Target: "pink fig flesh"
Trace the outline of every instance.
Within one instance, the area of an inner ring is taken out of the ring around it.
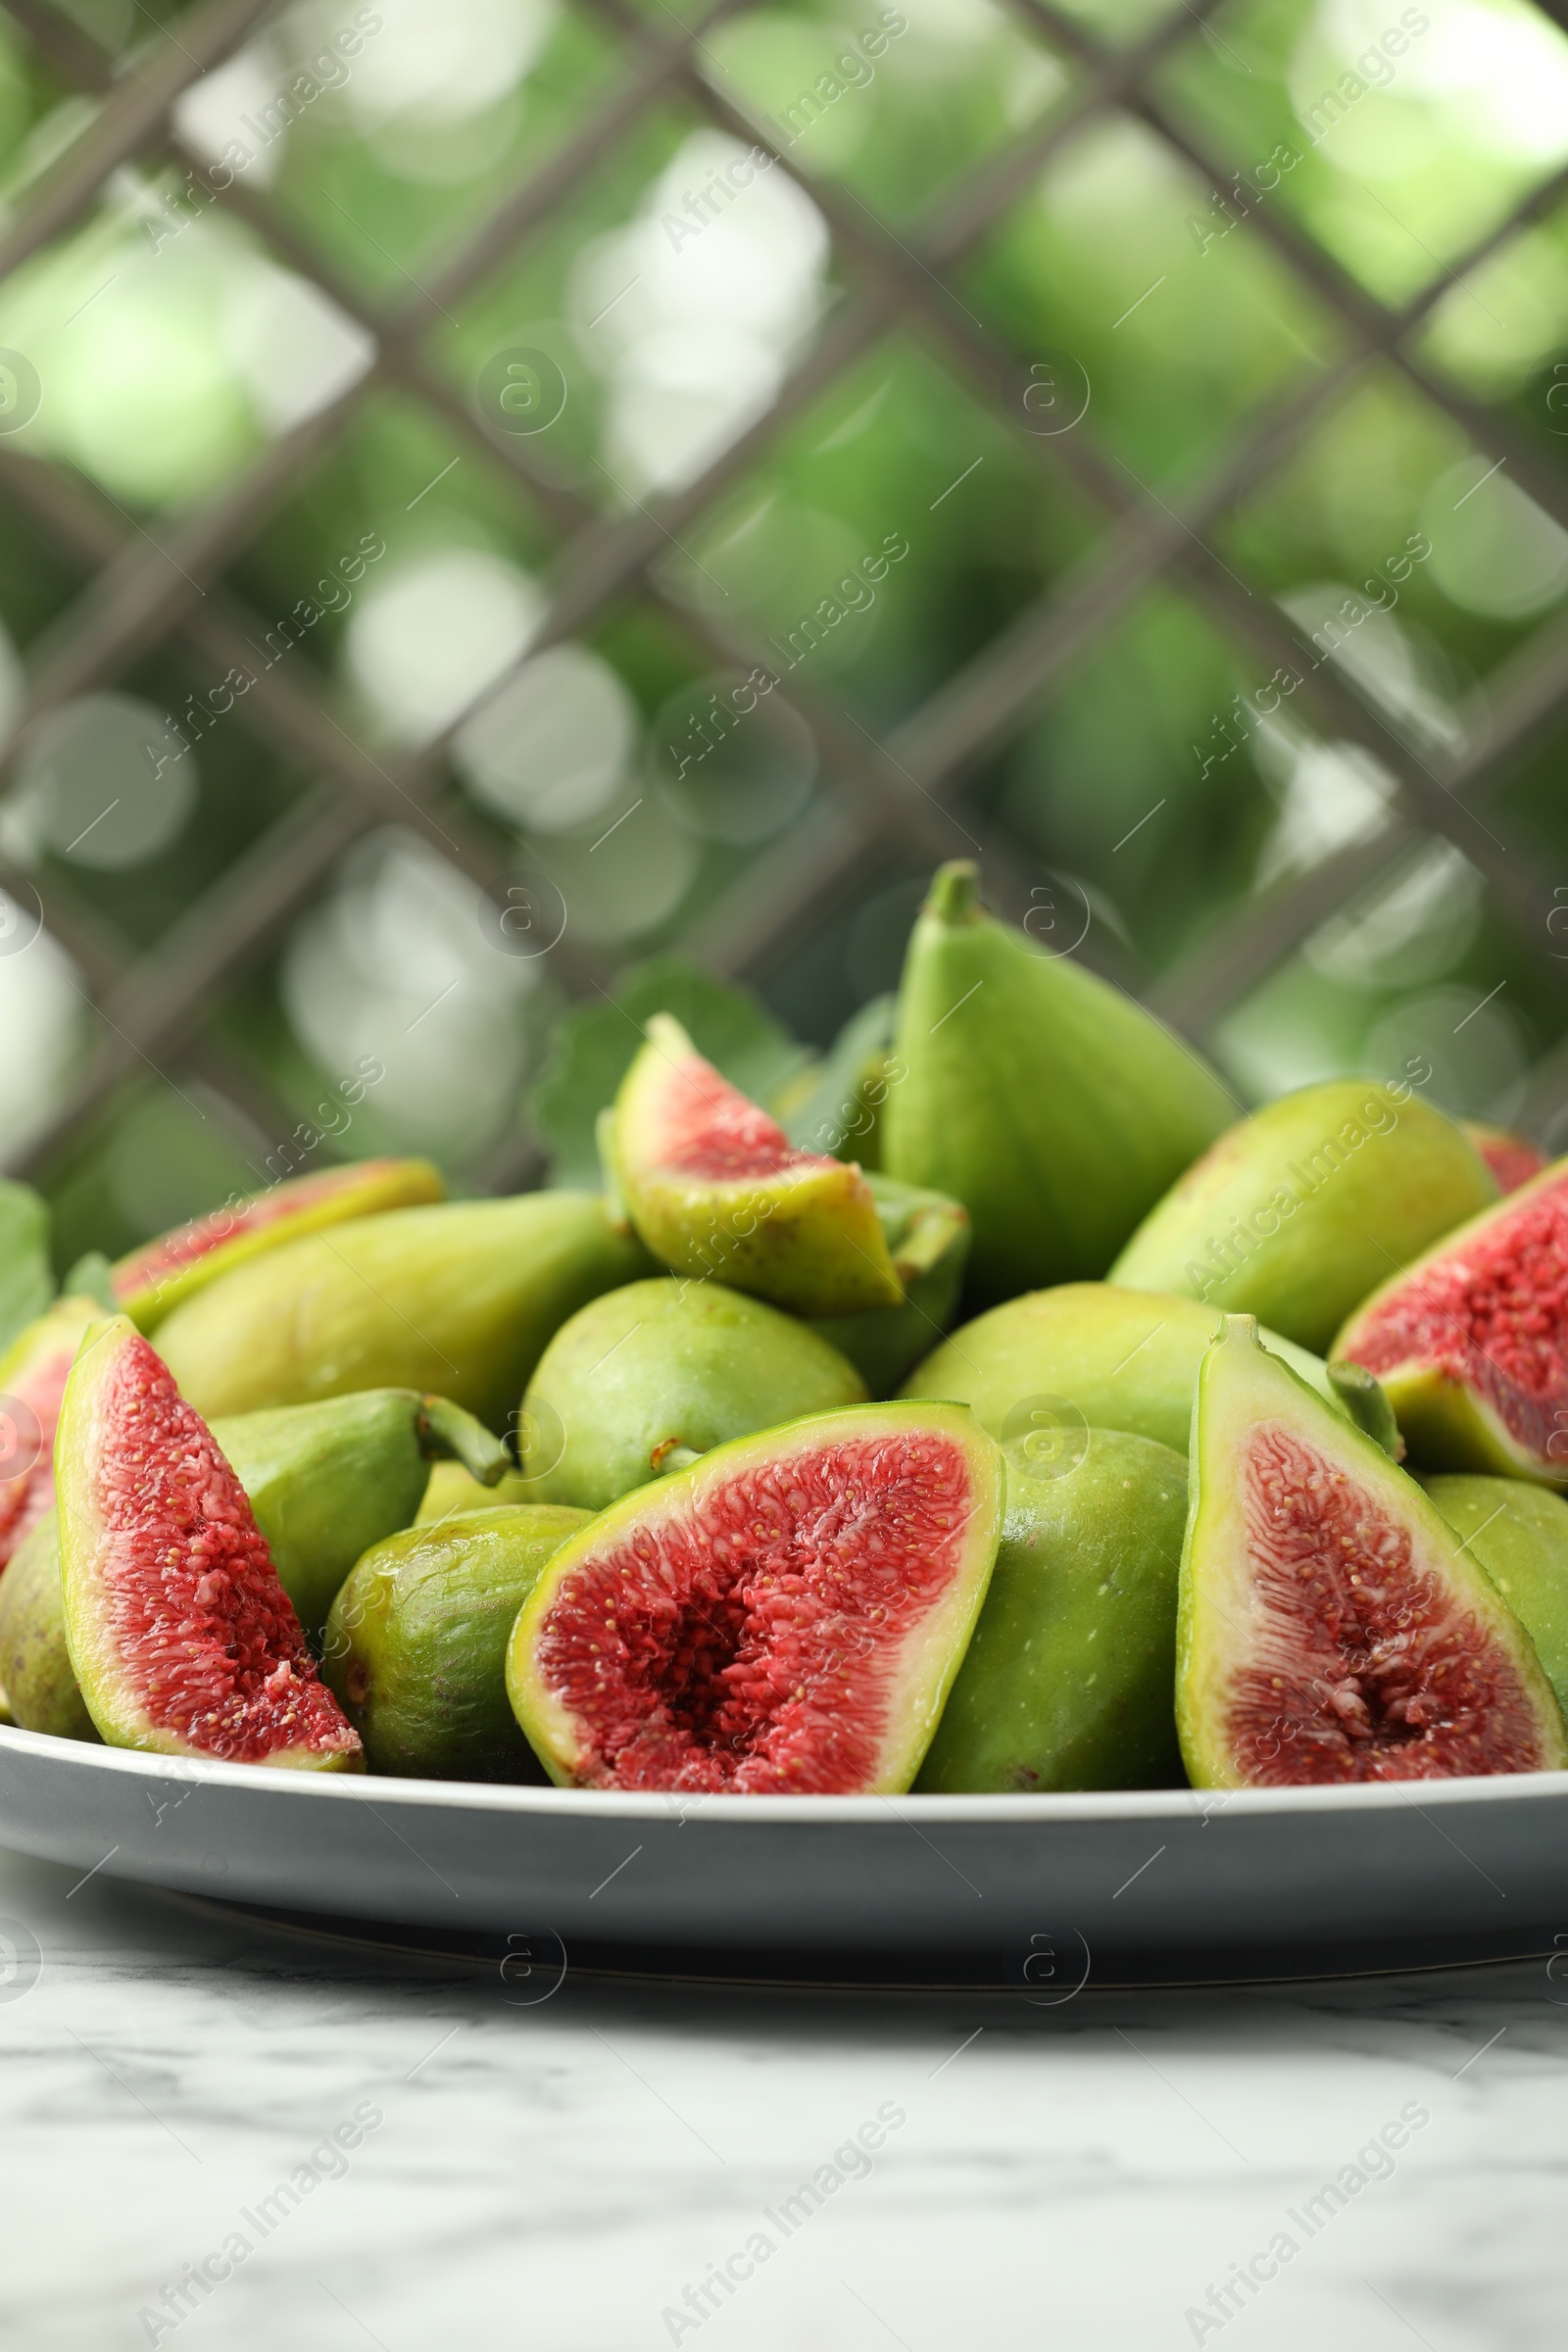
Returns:
[[[571,1787],[817,1795],[906,1789],[928,1744],[983,1600],[1000,1538],[1003,1475],[999,1452],[961,1406],[897,1404],[842,1408],[714,1448],[693,1466],[620,1498],[555,1556],[517,1620],[508,1659],[509,1690],[521,1726],[554,1778]]]
[[[1389,1396],[1415,1462],[1431,1468],[1496,1472],[1568,1486],[1568,1160],[1560,1160],[1451,1236],[1375,1293],[1348,1323],[1334,1349],[1377,1375]]]
[[[335,1770],[362,1769],[361,1742],[321,1681],[242,1487],[197,1413],[180,1398],[165,1364],[122,1316],[91,1332],[67,1383],[56,1446],[62,1584],[71,1659],[92,1719],[109,1744],[242,1762]]]
[[[5,1566],[34,1526],[49,1512],[54,1500],[53,1455],[56,1431],[66,1385],[82,1333],[102,1313],[94,1299],[67,1296],[21,1333],[0,1366],[0,1445],[4,1449],[4,1471],[0,1473],[0,1570]]]

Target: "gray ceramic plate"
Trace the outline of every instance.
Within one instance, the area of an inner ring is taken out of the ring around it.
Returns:
[[[1178,1790],[1054,1796],[837,1799],[631,1795],[308,1774],[140,1756],[0,1727],[0,1843],[91,1873],[304,1913],[536,1938],[541,1953],[579,1941],[778,1954],[832,1950],[984,1954],[1010,1980],[1068,1991],[1105,1953],[1298,1952],[1305,1973],[1334,1947],[1507,1940],[1521,1951],[1568,1935],[1568,1773],[1431,1784],[1220,1793]]]

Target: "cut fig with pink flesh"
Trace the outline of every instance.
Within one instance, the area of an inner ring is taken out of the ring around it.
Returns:
[[[1568,1767],[1568,1736],[1556,1698],[1524,1628],[1419,1487],[1383,1450],[1259,1346],[1251,1317],[1230,1317],[1200,1371],[1190,1469],[1190,1510],[1181,1565],[1176,1713],[1184,1762],[1195,1787],[1232,1788],[1423,1780],[1519,1773]]]
[[[0,1363],[0,1570],[52,1506],[54,1498],[53,1448],[61,1404],[70,1371],[84,1330],[103,1313],[95,1299],[67,1295],[20,1333]]]
[[[1414,1462],[1423,1468],[1497,1473],[1568,1488],[1568,1161],[1566,1157],[1456,1231],[1371,1295],[1340,1333],[1333,1351],[1375,1372],[1389,1397]]]
[[[209,1282],[263,1251],[328,1226],[391,1209],[441,1201],[447,1197],[444,1181],[431,1161],[390,1157],[332,1167],[276,1185],[191,1221],[142,1245],[116,1262],[108,1275],[114,1305],[148,1334],[175,1308]]]
[[[1477,1121],[1460,1121],[1464,1132],[1490,1168],[1503,1195],[1517,1190],[1543,1171],[1548,1164],[1546,1155],[1527,1139],[1510,1130]]]
[[[668,1014],[657,1014],[647,1024],[647,1041],[626,1075],[606,1127],[613,1182],[645,1247],[672,1270],[721,1282],[810,1318],[901,1305],[906,1294],[884,1234],[872,1190],[856,1164],[794,1149],[782,1129],[700,1055],[684,1031]]]
[[[900,1403],[841,1408],[713,1448],[691,1467],[620,1498],[559,1551],[519,1614],[508,1653],[508,1686],[516,1719],[551,1776],[564,1787],[779,1794],[894,1793],[907,1788],[924,1755],[978,1617],[1000,1542],[1004,1473],[998,1448],[960,1405]]]
[[[66,1386],[56,1443],[62,1590],[71,1661],[93,1723],[109,1745],[295,1768],[362,1771],[362,1745],[318,1672],[240,1483],[194,1409],[180,1398],[166,1366],[126,1317],[116,1317],[90,1332]]]

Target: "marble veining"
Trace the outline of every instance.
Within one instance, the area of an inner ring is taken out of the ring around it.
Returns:
[[[820,1993],[658,1984],[422,1958],[277,1933],[207,1907],[0,1852],[0,2083],[4,2227],[0,2330],[27,2352],[175,2344],[180,2352],[427,2351],[628,2352],[701,2342],[702,2352],[1152,2351],[1223,2341],[1224,2351],[1561,2352],[1568,2241],[1568,1970],[1544,1963],[1332,1984],[1081,1995],[1049,2009],[1017,1993]]]

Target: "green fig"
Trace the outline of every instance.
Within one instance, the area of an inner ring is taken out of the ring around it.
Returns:
[[[369,1387],[398,1386],[444,1395],[500,1431],[554,1331],[591,1298],[652,1270],[636,1238],[616,1226],[600,1195],[544,1192],[389,1211],[293,1242],[217,1280],[161,1324],[157,1343],[184,1396],[209,1417],[312,1401]]]
[[[775,1121],[720,1077],[670,1016],[658,1013],[647,1023],[647,1041],[623,1081],[605,1130],[616,1192],[639,1234],[655,1255],[675,1272],[710,1277],[808,1317],[899,1305],[904,1298],[869,1185],[857,1166],[832,1157],[796,1151]]]
[[[875,1173],[867,1177],[890,1254],[905,1292],[904,1304],[811,1321],[813,1327],[858,1368],[872,1396],[892,1396],[911,1368],[943,1338],[957,1311],[970,1242],[969,1218],[959,1203],[946,1197]]]
[[[1428,1496],[1376,1444],[1259,1345],[1253,1318],[1236,1316],[1203,1357],[1195,1411],[1178,1626],[1177,1718],[1184,1760],[1194,1786],[1218,1788],[1429,1780],[1568,1767],[1568,1731],[1526,1629]]]
[[[154,1331],[173,1308],[209,1283],[253,1258],[313,1231],[389,1209],[444,1200],[446,1188],[439,1171],[428,1160],[387,1158],[337,1166],[274,1185],[264,1192],[236,1200],[140,1246],[107,1269],[111,1311],[126,1312],[145,1334]]]
[[[1421,1481],[1435,1505],[1482,1566],[1529,1634],[1562,1708],[1568,1715],[1568,1501],[1541,1487],[1503,1477],[1439,1474]]]
[[[894,1177],[947,1193],[964,1203],[974,1224],[970,1291],[981,1304],[1081,1276],[1100,1277],[1140,1219],[1181,1171],[1236,1114],[1234,1101],[1207,1064],[1130,999],[1069,959],[1045,954],[1028,937],[992,919],[979,906],[977,868],[962,860],[940,869],[911,936],[901,992],[895,1061],[905,1074],[891,1085],[881,1113],[883,1165]]]
[[[998,1440],[1087,1426],[1132,1432],[1186,1454],[1198,1375],[1205,1350],[1223,1324],[1221,1313],[1187,1299],[1119,1290],[1099,1284],[1073,1284],[1032,1294],[994,1308],[960,1328],[918,1366],[904,1388],[906,1396],[952,1398],[968,1403],[983,1426]],[[1268,1332],[1264,1342],[1331,1401],[1336,1400],[1322,1362]]]
[[[1341,1078],[1275,1101],[1229,1130],[1152,1210],[1110,1269],[1109,1281],[1144,1291],[1169,1291],[1257,1318],[1300,1346],[1324,1352],[1349,1312],[1379,1284],[1469,1215],[1497,1199],[1497,1186],[1484,1160],[1455,1123],[1415,1097],[1406,1083]]]
[[[24,1729],[86,1741],[101,1740],[80,1692],[69,1653],[61,1581],[58,1517],[52,1506],[22,1542],[0,1580],[0,1673],[15,1721]]]
[[[866,1387],[853,1365],[814,1331],[774,1307],[717,1283],[691,1283],[666,1278],[628,1285],[592,1302],[563,1326],[544,1353],[524,1400],[518,1427],[524,1464],[535,1499],[600,1510],[628,1491],[689,1463],[715,1446],[802,1416],[866,1400]]]
[[[509,1467],[502,1444],[470,1415],[445,1398],[401,1389],[375,1389],[303,1405],[287,1406],[217,1420],[211,1425],[213,1438],[241,1481],[283,1585],[313,1644],[318,1641],[336,1592],[362,1553],[384,1537],[413,1524],[424,1494],[432,1460],[448,1455],[476,1479],[493,1488]]]
[[[466,1512],[435,1526],[414,1527],[368,1549],[337,1595],[328,1624],[322,1672],[362,1740],[371,1772],[442,1779],[544,1783],[546,1778],[515,1720],[506,1692],[506,1655],[514,1621],[552,1556],[591,1516],[580,1509],[526,1504]]]
[[[533,1484],[515,1469],[508,1468],[494,1485],[487,1488],[459,1461],[437,1461],[431,1468],[423,1498],[411,1523],[416,1526],[434,1526],[460,1514],[510,1504],[527,1503],[534,1498]]]
[[[1001,1544],[985,1605],[914,1788],[927,1792],[1039,1792],[1184,1785],[1173,1708],[1177,1595],[1187,1498],[1186,1459],[1163,1445],[1126,1433],[1088,1429],[1079,1454],[1056,1476],[1039,1477],[1025,1447],[1008,1445],[1006,1501]]]

